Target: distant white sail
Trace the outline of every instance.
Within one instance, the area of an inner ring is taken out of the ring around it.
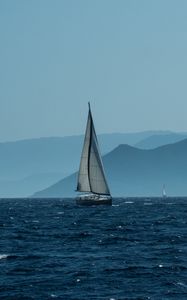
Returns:
[[[165,186],[164,184],[163,187],[162,194],[163,198],[166,198],[167,196]]]
[[[110,195],[110,193],[105,176],[102,162],[100,153],[96,134],[92,117],[91,111],[89,105],[89,110],[86,130],[83,148],[81,158],[80,166],[78,176],[78,181],[77,190],[81,192],[89,192],[106,195]]]

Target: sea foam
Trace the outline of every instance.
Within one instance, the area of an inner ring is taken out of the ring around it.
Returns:
[[[4,254],[0,254],[0,261],[1,259],[5,259],[10,255]]]

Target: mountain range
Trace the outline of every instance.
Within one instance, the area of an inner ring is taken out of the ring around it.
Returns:
[[[54,137],[35,139],[24,140],[12,142],[0,143],[0,197],[25,197],[33,194],[37,191],[42,190],[54,184],[60,180],[70,175],[78,170],[83,140],[83,135],[78,136],[60,137]],[[171,143],[184,139],[187,135],[186,133],[176,133],[168,131],[144,131],[146,132],[128,133],[120,133],[104,134],[98,135],[99,142],[102,154],[105,154],[110,152],[120,144],[126,144],[144,149],[149,149],[157,147],[164,144]]]
[[[109,185],[113,196],[161,196],[163,184],[165,184],[168,195],[175,196],[187,196],[187,139],[185,139],[176,143],[161,146],[154,149],[140,149],[124,144],[118,146],[103,157],[103,161]],[[71,197],[75,196],[76,178],[78,174],[74,173],[73,174],[59,181],[48,188],[34,194],[34,197]]]
[[[19,141],[0,143],[0,197],[25,197],[32,194],[36,191],[47,187],[70,174],[78,169],[80,156],[83,140],[83,135],[78,136],[56,137],[23,140]],[[144,131],[146,132],[130,133],[124,133],[102,134],[98,136],[100,143],[102,154],[107,153],[117,146],[122,143],[126,143],[133,145],[155,134],[161,135],[168,134],[168,132],[162,131]]]
[[[149,136],[135,144],[133,145],[136,147],[142,149],[153,149],[160,146],[172,143],[175,143],[183,139],[187,138],[187,134],[185,133],[168,133],[166,134],[156,134]]]

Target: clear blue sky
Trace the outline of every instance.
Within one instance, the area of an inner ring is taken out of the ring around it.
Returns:
[[[97,133],[114,132],[129,132],[153,129],[168,129],[178,131],[187,131],[187,0],[181,0],[63,0],[0,0],[0,141],[45,136],[59,136],[79,134],[84,132],[87,115],[87,101],[91,102]]]

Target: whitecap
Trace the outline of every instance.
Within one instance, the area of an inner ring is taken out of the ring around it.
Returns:
[[[5,259],[10,255],[5,254],[0,254],[0,259]]]
[[[126,204],[133,204],[135,202],[131,201],[125,201]]]
[[[187,288],[187,285],[181,282],[177,282],[177,285],[179,285],[183,287]]]

